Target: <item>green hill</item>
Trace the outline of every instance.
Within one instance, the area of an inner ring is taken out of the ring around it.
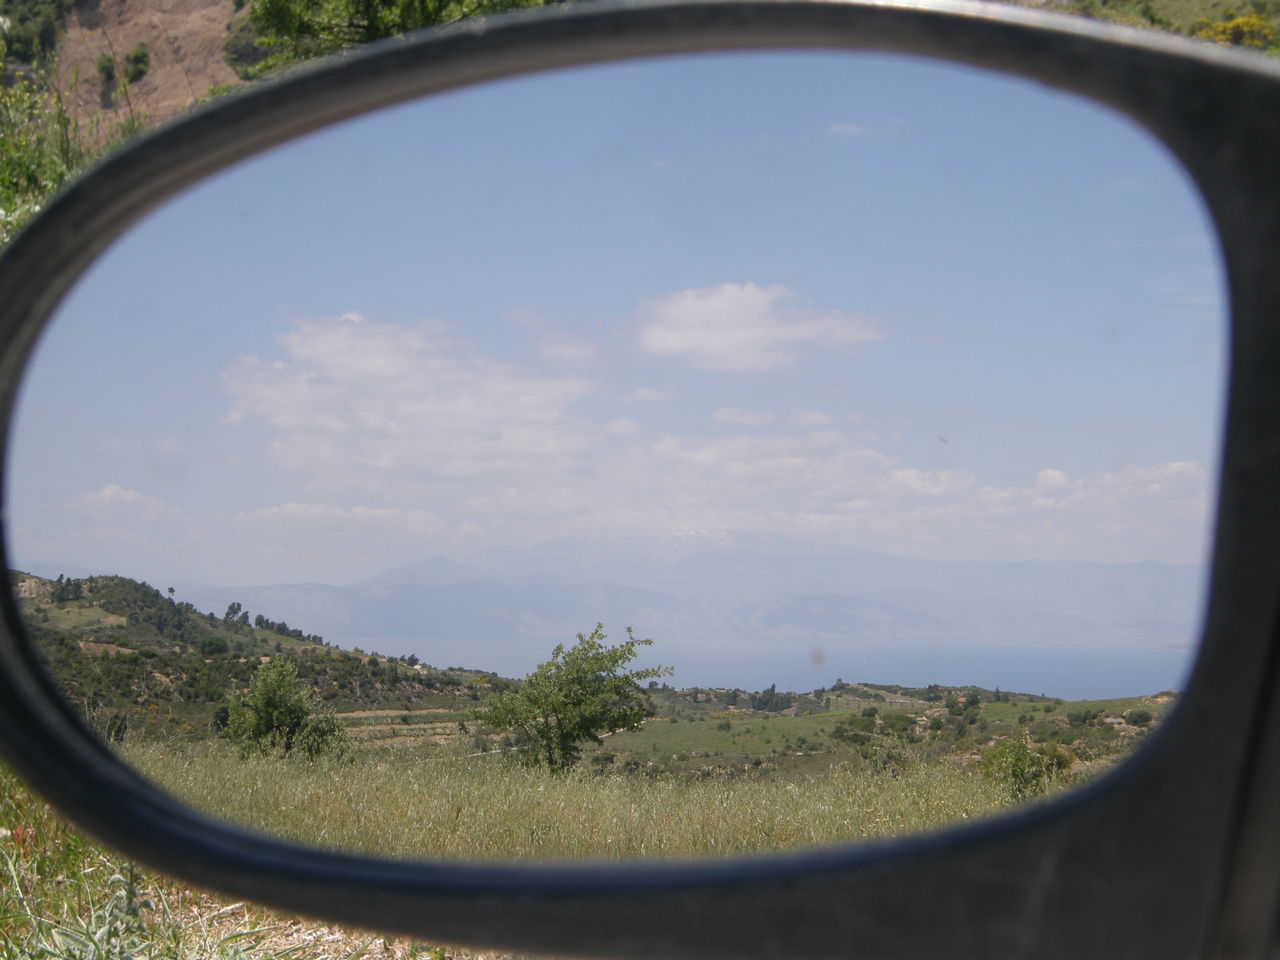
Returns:
[[[178,602],[147,584],[116,576],[49,580],[14,571],[10,577],[32,635],[68,699],[105,738],[116,741],[208,740],[230,693],[245,688],[260,663],[281,655],[295,660],[299,677],[336,714],[359,747],[405,757],[502,751],[518,756],[523,746],[502,731],[487,729],[470,718],[473,707],[520,681],[458,668],[438,669],[410,657],[395,658],[332,646],[321,638],[231,603],[221,616]],[[831,687],[805,692],[716,688],[674,688],[653,681],[645,693],[652,717],[641,729],[616,733],[584,751],[584,764],[597,771],[703,778],[809,776],[837,762],[877,768],[911,759],[971,759],[1007,740],[1018,739],[1042,750],[1059,751],[1074,772],[1085,773],[1115,762],[1143,738],[1175,702],[1172,694],[1077,702],[970,686],[908,686],[837,681]]]
[[[29,629],[51,672],[69,700],[101,734],[115,740],[144,735],[200,739],[212,734],[214,718],[231,690],[245,685],[262,660],[283,655],[296,659],[299,675],[325,704],[339,713],[383,710],[406,711],[464,710],[482,691],[505,687],[507,681],[478,671],[440,670],[418,662],[416,657],[395,658],[329,646],[323,639],[231,604],[222,616],[196,610],[191,604],[177,602],[149,585],[118,576],[50,580],[13,571],[11,581]]]

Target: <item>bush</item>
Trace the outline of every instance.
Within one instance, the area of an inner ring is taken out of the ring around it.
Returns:
[[[876,728],[875,718],[862,716],[855,717],[851,716],[837,723],[830,731],[830,736],[834,739],[847,743],[856,745],[867,742]]]
[[[886,731],[897,733],[905,733],[914,728],[915,722],[915,717],[904,712],[892,711],[884,714],[881,718]]]
[[[1005,786],[1012,800],[1020,801],[1045,793],[1051,785],[1066,775],[1073,761],[1071,754],[1054,742],[1033,751],[1022,740],[1006,740],[989,750],[982,756],[981,767],[984,774],[991,781]]]
[[[325,711],[311,714],[307,717],[297,735],[294,746],[299,751],[310,761],[325,755],[344,755],[349,747],[349,742],[344,729],[333,713]]]
[[[1126,722],[1135,726],[1144,727],[1150,724],[1154,718],[1153,714],[1149,711],[1144,709],[1135,709],[1129,711],[1125,716]]]
[[[1275,45],[1277,41],[1277,32],[1270,22],[1255,12],[1242,16],[1231,18],[1225,22],[1215,23],[1203,19],[1196,22],[1192,29],[1192,36],[1226,45],[1242,46],[1247,48],[1266,49]]]
[[[1092,724],[1097,719],[1103,714],[1100,710],[1085,710],[1072,711],[1068,712],[1067,719],[1072,727],[1080,727]]]
[[[246,692],[229,697],[226,724],[221,733],[245,753],[275,753],[284,757],[297,749],[310,760],[331,753],[341,754],[348,748],[347,736],[334,715],[318,708],[313,693],[299,684],[296,665],[290,658],[274,658],[257,669]]]
[[[116,62],[114,56],[109,53],[102,53],[97,60],[97,69],[101,80],[104,87],[110,87],[114,86],[116,78]]]

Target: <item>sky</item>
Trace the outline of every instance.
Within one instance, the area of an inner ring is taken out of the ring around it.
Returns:
[[[431,555],[460,559],[560,537],[672,536],[739,529],[935,560],[1203,561],[1206,554],[1221,410],[1225,300],[1217,243],[1189,179],[1151,136],[1104,108],[1017,79],[910,58],[852,53],[776,52],[657,59],[552,73],[470,89],[384,111],[279,148],[200,185],[145,219],[100,260],[61,306],[25,382],[8,472],[13,565],[40,563],[226,586],[304,581],[343,584]]]

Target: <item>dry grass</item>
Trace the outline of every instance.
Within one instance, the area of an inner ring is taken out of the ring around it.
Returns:
[[[939,763],[910,765],[893,775],[833,764],[823,775],[795,781],[738,777],[725,780],[595,774],[581,770],[562,775],[506,763],[495,757],[445,757],[368,751],[345,763],[243,758],[215,744],[181,750],[153,747],[130,749],[129,759],[165,789],[213,815],[265,833],[331,849],[345,849],[402,858],[496,861],[565,860],[715,856],[855,841],[920,832],[990,815],[1008,807],[1007,793],[970,770]]]

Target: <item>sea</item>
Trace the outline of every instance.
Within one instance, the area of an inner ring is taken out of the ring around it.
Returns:
[[[1152,649],[1119,648],[949,645],[878,642],[744,642],[737,645],[657,638],[653,646],[642,648],[632,667],[671,666],[674,672],[661,680],[675,687],[734,688],[757,692],[772,685],[781,691],[805,692],[832,686],[837,680],[921,687],[932,683],[1044,695],[1069,700],[1129,697],[1183,689],[1193,664],[1195,647]],[[394,656],[414,655],[432,666],[488,670],[507,677],[522,677],[550,657],[554,644],[573,641],[562,637],[433,638],[330,636],[336,645]]]

